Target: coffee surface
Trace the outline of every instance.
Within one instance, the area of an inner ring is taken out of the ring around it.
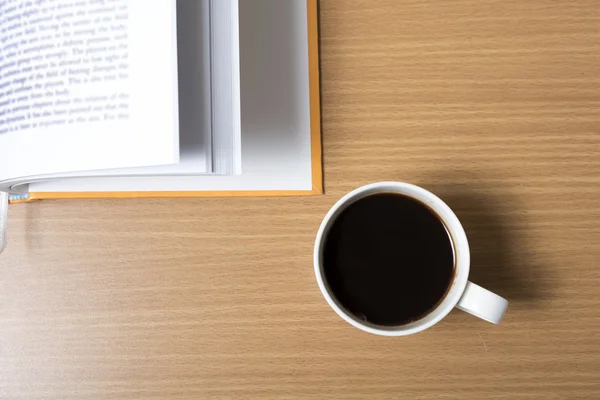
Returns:
[[[451,239],[443,223],[431,209],[416,199],[396,193],[379,193],[364,197],[348,206],[334,221],[325,239],[323,254],[323,264],[326,282],[339,303],[358,318],[377,325],[388,326],[402,325],[422,318],[435,308],[444,298],[454,277],[454,254]]]

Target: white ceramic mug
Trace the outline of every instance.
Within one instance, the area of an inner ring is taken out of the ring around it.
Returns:
[[[460,222],[452,210],[439,198],[432,193],[420,187],[406,183],[396,182],[380,182],[367,185],[354,190],[346,195],[337,202],[326,215],[318,231],[314,251],[314,268],[319,287],[324,297],[337,314],[353,326],[370,333],[387,336],[402,336],[417,333],[432,326],[441,320],[455,307],[488,321],[496,324],[500,322],[508,306],[507,300],[469,281],[468,277],[470,268],[470,252],[466,234]],[[425,204],[436,213],[445,226],[450,236],[455,254],[455,272],[453,281],[445,297],[436,308],[420,319],[403,325],[393,326],[382,326],[369,323],[358,318],[340,304],[330,290],[325,278],[323,263],[323,245],[333,222],[347,206],[364,197],[376,193],[397,193],[411,197]]]

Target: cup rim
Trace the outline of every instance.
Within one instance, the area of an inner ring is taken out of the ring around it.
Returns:
[[[468,242],[464,229],[458,218],[446,203],[430,191],[412,184],[403,182],[383,181],[365,185],[355,189],[345,195],[334,204],[323,219],[316,236],[313,255],[314,269],[319,289],[332,309],[343,319],[355,327],[369,333],[385,336],[403,336],[413,334],[424,330],[434,325],[443,319],[456,305],[460,299],[467,285],[470,266],[470,254]],[[399,193],[413,198],[425,204],[441,219],[447,229],[452,241],[455,259],[455,272],[453,280],[443,300],[427,314],[418,320],[405,324],[394,326],[384,326],[373,324],[360,320],[341,305],[330,291],[324,277],[322,262],[322,246],[327,232],[335,218],[344,208],[356,201],[370,194],[387,192]]]

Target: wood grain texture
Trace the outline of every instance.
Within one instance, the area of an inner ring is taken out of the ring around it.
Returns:
[[[600,399],[600,268],[600,9],[596,1],[470,1],[322,0],[321,5],[322,94],[326,196],[300,198],[91,200],[49,201],[10,207],[9,246],[0,259],[0,399],[116,399],[281,398],[350,399],[369,398],[448,399]],[[463,221],[473,249],[472,280],[510,299],[509,310],[502,324],[496,327],[456,310],[432,329],[406,339],[371,336],[347,325],[326,305],[315,283],[311,256],[314,237],[322,216],[341,195],[360,185],[379,180],[400,180],[419,184],[437,193],[451,205]]]

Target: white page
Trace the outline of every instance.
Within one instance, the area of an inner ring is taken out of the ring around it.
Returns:
[[[210,11],[209,0],[196,0],[192,1],[178,1],[177,6],[177,35],[179,86],[179,115],[181,163],[199,163],[201,157],[204,161],[203,172],[208,173],[213,172],[212,141],[211,71],[210,61],[211,57],[210,28]]]
[[[1,36],[0,87],[0,181],[12,178],[50,173],[177,163],[179,159],[177,104],[177,76],[175,6],[174,0],[151,2],[140,0],[116,0],[109,2],[85,0],[74,6],[72,1],[30,2],[23,0],[10,0],[2,4],[0,27],[13,27]],[[20,39],[11,36],[21,34]]]
[[[178,83],[180,81],[179,98],[179,163],[170,165],[163,165],[102,170],[39,175],[29,177],[33,180],[73,177],[126,176],[181,174],[212,174],[211,133],[211,100],[210,61],[209,0],[198,1],[178,2],[177,10]]]
[[[212,107],[213,143],[214,171],[218,173],[228,175],[240,174],[242,170],[240,90],[240,44],[239,21],[239,7],[238,0],[210,0],[211,17],[210,26],[211,43]]]
[[[237,176],[180,176],[158,177],[125,177],[61,180],[34,183],[28,187],[31,192],[76,192],[167,191],[312,190],[308,48],[306,2],[302,0],[246,0],[240,2],[241,82],[243,173]],[[22,190],[27,191],[25,185]]]

